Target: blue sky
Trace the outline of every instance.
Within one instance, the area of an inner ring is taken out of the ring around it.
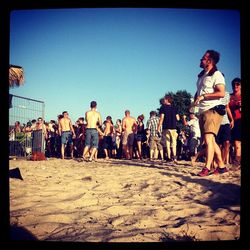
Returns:
[[[129,109],[134,117],[144,113],[146,122],[150,111],[159,108],[159,99],[168,91],[186,90],[194,96],[196,89],[197,74],[201,71],[199,67],[200,59],[207,49],[213,49],[221,52],[221,59],[217,66],[225,75],[228,91],[231,92],[231,82],[234,77],[241,77],[240,40],[240,13],[235,10],[219,10],[151,8],[84,8],[86,9],[20,10],[11,12],[10,27],[10,64],[23,66],[25,74],[25,83],[22,87],[10,89],[10,93],[21,96],[44,101],[45,105],[45,120],[55,119],[62,111],[67,110],[73,122],[86,113],[92,100],[96,100],[103,120],[110,114],[114,120],[124,117],[124,110]]]

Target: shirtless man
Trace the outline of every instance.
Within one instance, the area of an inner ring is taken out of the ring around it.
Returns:
[[[105,127],[103,141],[103,146],[105,154],[105,159],[109,159],[110,151],[112,148],[112,138],[111,136],[113,132],[113,125],[111,116],[107,116],[105,123]]]
[[[68,142],[70,145],[71,158],[73,159],[73,146],[72,133],[74,139],[76,137],[72,124],[71,119],[70,119],[67,111],[65,111],[62,113],[63,117],[59,120],[59,134],[61,137],[61,156],[63,160],[64,158],[64,154],[65,148]]]
[[[122,141],[123,151],[125,152],[126,158],[127,159],[132,159],[133,152],[134,134],[136,132],[137,126],[136,119],[130,116],[130,111],[128,110],[125,111],[125,116],[122,120],[122,124],[123,136]]]
[[[97,103],[94,101],[93,100],[90,104],[90,106],[91,110],[86,112],[85,115],[85,120],[87,123],[86,128],[85,147],[83,153],[83,159],[86,160],[86,156],[89,151],[90,147],[92,147],[92,149],[90,157],[88,161],[92,161],[98,148],[98,144],[99,140],[98,135],[98,126],[102,124],[100,112],[97,112]]]

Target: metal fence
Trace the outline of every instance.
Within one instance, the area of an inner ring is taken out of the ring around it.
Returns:
[[[42,101],[32,99],[10,94],[9,97],[9,156],[22,157],[26,157],[31,154],[35,151],[44,152],[44,143],[45,145],[44,138],[40,130],[35,130],[31,132],[23,132],[27,126],[32,120],[36,120],[39,116],[44,119],[45,103]],[[16,121],[19,121],[22,129],[24,129],[20,132],[16,133],[14,129]]]

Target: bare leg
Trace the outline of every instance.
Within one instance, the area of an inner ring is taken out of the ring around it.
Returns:
[[[105,155],[105,159],[109,159],[108,150],[106,149],[104,149]]]
[[[61,147],[61,158],[64,159],[65,145],[66,144],[62,144]]]
[[[141,141],[137,141],[138,153],[139,158],[141,159],[142,157],[142,152]]]
[[[74,153],[74,149],[73,144],[70,145],[71,155],[72,160],[74,158],[74,154],[72,153]]]
[[[87,146],[85,146],[83,153],[83,159],[86,160],[86,155],[89,151],[89,147]]]
[[[154,154],[154,159],[158,159],[159,152],[158,149],[155,149]]]
[[[218,145],[215,140],[213,141],[214,145],[214,154],[216,161],[216,162],[218,165],[218,167],[224,168],[224,161],[222,160],[221,151],[220,147]]]
[[[215,150],[214,145],[215,147],[215,139],[214,134],[210,133],[208,133],[204,135],[204,139],[206,146],[206,158],[205,167],[207,167],[210,171],[211,165],[213,161]],[[219,150],[220,152],[220,150],[217,144],[216,144]]]
[[[127,159],[132,159],[133,153],[133,146],[129,146],[128,149],[128,156],[129,158]]]
[[[160,152],[161,161],[162,160],[164,160],[164,157],[163,150],[158,151]]]
[[[229,162],[229,151],[230,143],[229,141],[225,141],[223,144],[222,153],[222,159],[225,164],[228,164]]]
[[[195,166],[195,162],[201,157],[204,156],[206,151],[204,150],[206,149],[204,149],[200,150],[200,151],[196,153],[196,155],[191,157],[191,164],[193,168]]]
[[[97,148],[93,148],[90,156],[89,161],[93,161],[91,160],[95,159],[95,155],[97,150]]]
[[[238,165],[240,165],[241,157],[241,141],[235,141],[235,160]]]

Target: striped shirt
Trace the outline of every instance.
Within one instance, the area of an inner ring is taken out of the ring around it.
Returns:
[[[147,122],[147,127],[150,131],[150,137],[158,135],[157,134],[157,129],[159,121],[159,117],[155,116],[151,117]]]

